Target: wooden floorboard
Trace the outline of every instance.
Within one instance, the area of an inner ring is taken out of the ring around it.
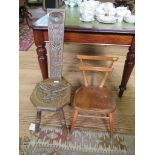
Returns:
[[[121,77],[123,70],[124,63],[128,49],[127,47],[113,47],[89,45],[65,44],[64,49],[64,53],[63,58],[64,56],[63,67],[63,76],[71,83],[74,88],[77,88],[82,82],[82,75],[79,71],[78,67],[79,63],[75,56],[78,54],[101,55],[111,55],[119,57],[118,63],[117,61],[114,66],[114,70],[110,76],[107,85],[113,92],[114,97],[117,103],[117,108],[114,114],[114,131],[119,132],[134,132],[134,124],[135,126],[134,118],[135,114],[134,85],[134,69],[128,82],[127,89],[122,98],[118,98],[118,91],[119,91],[118,87],[121,81]],[[33,89],[36,83],[42,79],[38,63],[35,49],[36,49],[35,45],[31,45],[33,46],[26,52],[20,52],[19,57],[20,55],[20,89],[19,96],[20,94],[19,102],[19,106],[20,110],[19,117],[20,128],[19,129],[20,137],[29,136],[28,128],[31,122],[34,122],[35,118],[36,111],[29,99]],[[42,119],[42,124],[48,124],[58,126],[60,125],[58,115],[53,113],[44,113]],[[106,123],[100,120],[96,121],[97,120],[87,120],[79,119],[77,124],[88,125],[95,125],[104,129],[108,128],[107,127]],[[65,113],[68,125],[70,124],[70,120],[73,111],[71,106],[65,106]],[[47,48],[48,50],[48,45]]]

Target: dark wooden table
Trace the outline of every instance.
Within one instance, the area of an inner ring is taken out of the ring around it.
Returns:
[[[64,41],[68,43],[74,42],[75,43],[96,44],[104,44],[125,46],[129,46],[129,51],[127,54],[124,66],[124,69],[120,86],[119,96],[120,98],[123,94],[132,71],[134,67],[135,61],[135,25],[126,23],[125,22],[112,24],[105,24],[99,23],[96,21],[88,23],[79,21],[79,8],[77,7],[73,8],[67,7],[61,7],[65,9],[66,15],[65,24],[65,28]],[[32,26],[33,27],[34,41],[37,48],[36,50],[38,55],[38,59],[43,79],[49,78],[48,77],[47,52],[45,47],[46,43],[48,40],[48,16],[46,15],[36,21]]]

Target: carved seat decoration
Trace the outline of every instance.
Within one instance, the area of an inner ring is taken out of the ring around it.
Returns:
[[[70,103],[71,89],[71,85],[63,78],[61,74],[62,70],[63,54],[64,32],[64,27],[65,11],[61,9],[48,9],[49,20],[48,21],[48,26],[49,46],[49,54],[50,60],[49,58],[50,67],[50,71],[49,69],[50,74],[50,78],[44,80],[36,84],[36,86],[34,89],[30,98],[33,104],[37,109],[37,116],[36,121],[35,132],[38,132],[41,120],[41,112],[44,111],[49,111],[54,112],[58,111],[60,115],[60,120],[66,132],[67,130],[68,132],[63,109],[63,107],[68,103]]]
[[[35,106],[40,109],[49,110],[57,110],[55,109],[60,108],[67,103],[71,102],[70,101],[71,88],[69,83],[64,79],[61,80],[59,84],[55,83],[57,84],[54,83],[49,79],[42,81],[36,84],[36,86],[31,96],[31,100],[34,106]]]

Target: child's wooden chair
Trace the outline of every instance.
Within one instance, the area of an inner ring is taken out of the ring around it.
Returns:
[[[76,125],[77,117],[98,118],[104,118],[109,120],[110,132],[110,137],[112,138],[113,129],[112,122],[112,112],[114,112],[116,105],[115,101],[112,98],[112,94],[104,85],[107,79],[109,74],[113,69],[112,67],[114,62],[118,60],[118,58],[116,57],[112,57],[94,56],[78,55],[77,58],[80,59],[81,62],[80,69],[83,73],[84,86],[82,86],[76,91],[73,103],[73,105],[75,109],[73,116],[73,118],[71,124],[71,133],[72,133],[75,126]],[[88,80],[87,78],[86,71],[105,72],[105,75],[101,82],[99,86],[92,86],[88,84]],[[88,66],[84,65],[83,60],[89,60],[96,61],[100,60],[109,61],[111,62],[109,66],[107,67],[98,67]],[[97,112],[103,115],[105,116],[87,115],[89,114],[85,115],[79,113],[83,111],[87,111],[87,113],[97,113]]]

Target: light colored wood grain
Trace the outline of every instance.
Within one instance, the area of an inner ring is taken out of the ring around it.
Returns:
[[[99,67],[83,66],[80,66],[80,68],[79,66],[80,70],[89,71],[97,71],[106,72],[110,72],[114,69],[111,68]]]
[[[81,55],[77,55],[78,60],[79,59],[88,60],[101,60],[110,61],[114,61],[118,60],[118,57],[111,57],[99,56],[95,56]]]

